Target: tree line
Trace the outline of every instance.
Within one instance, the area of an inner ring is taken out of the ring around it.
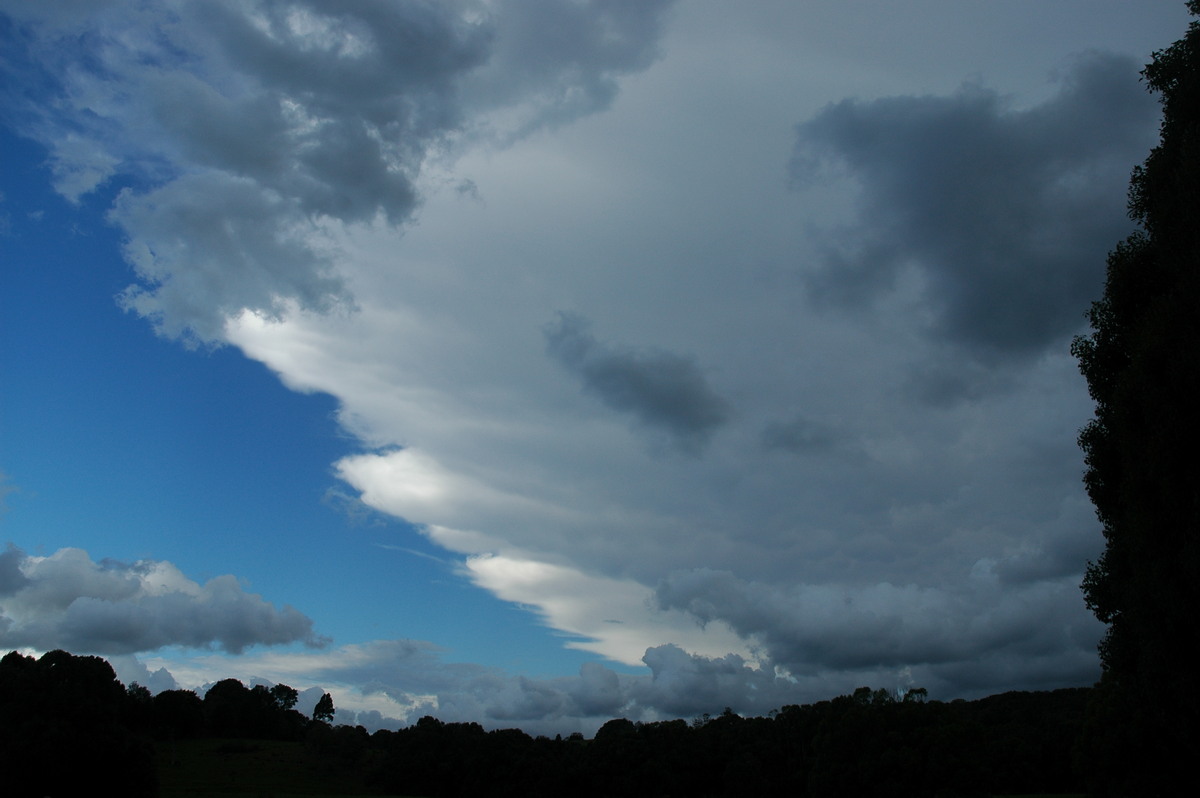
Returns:
[[[1095,415],[1078,438],[1087,464],[1085,483],[1103,529],[1106,549],[1089,567],[1082,585],[1087,605],[1108,628],[1099,650],[1103,667],[1088,735],[1103,795],[1171,796],[1194,779],[1193,767],[1200,750],[1200,697],[1194,687],[1194,653],[1191,633],[1200,596],[1200,459],[1200,415],[1196,410],[1200,387],[1200,168],[1200,23],[1192,20],[1184,37],[1154,55],[1142,74],[1146,87],[1161,100],[1160,142],[1130,177],[1128,212],[1139,228],[1109,253],[1104,295],[1089,310],[1092,333],[1076,338],[1072,347],[1095,403]],[[1200,15],[1200,0],[1188,0],[1191,15]]]
[[[899,695],[868,687],[816,704],[785,706],[762,717],[742,717],[728,710],[712,716],[651,722],[612,719],[591,738],[532,736],[518,729],[486,730],[477,723],[446,723],[428,715],[406,728],[368,733],[362,726],[332,725],[333,701],[326,693],[308,717],[295,709],[299,693],[287,685],[248,687],[233,678],[217,682],[201,697],[190,690],[170,690],[154,695],[139,685],[122,686],[106,660],[54,650],[37,659],[12,652],[0,660],[0,770],[5,773],[6,794],[14,797],[93,792],[98,783],[126,796],[157,796],[157,770],[164,752],[196,740],[285,741],[300,747],[313,772],[336,773],[379,794],[435,796],[495,795],[548,796],[681,795],[711,796],[784,793],[796,796],[963,796],[1023,793],[1081,793],[1087,786],[1080,746],[1091,688],[1005,693],[974,701],[930,701],[921,688]]]

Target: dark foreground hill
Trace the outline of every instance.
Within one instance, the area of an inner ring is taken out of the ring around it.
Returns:
[[[189,691],[169,691],[153,696],[138,686],[123,687],[105,660],[55,651],[36,659],[13,652],[0,660],[0,763],[8,797],[106,792],[130,796],[341,795],[494,796],[693,796],[785,794],[792,796],[973,796],[1083,793],[1087,767],[1078,756],[1091,689],[1006,693],[975,701],[925,701],[922,690],[900,697],[867,688],[817,704],[785,706],[766,717],[743,718],[728,710],[716,716],[643,723],[614,718],[591,739],[532,737],[517,729],[486,731],[477,723],[445,723],[427,716],[405,729],[368,734],[365,729],[310,720],[293,709],[296,691],[286,686],[248,688],[235,680],[220,681],[202,698]]]

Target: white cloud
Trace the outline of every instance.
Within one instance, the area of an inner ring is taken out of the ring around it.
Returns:
[[[465,569],[473,583],[490,591],[501,599],[534,608],[550,627],[580,638],[566,643],[568,647],[595,652],[611,659],[631,665],[640,663],[647,649],[667,639],[701,655],[720,656],[732,651],[749,657],[746,644],[721,621],[701,629],[679,613],[660,611],[655,605],[653,592],[635,581],[590,575],[569,567],[500,555],[477,555],[466,559]]]

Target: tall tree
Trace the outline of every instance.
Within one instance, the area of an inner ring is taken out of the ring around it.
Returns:
[[[333,701],[331,695],[325,692],[315,705],[312,715],[312,720],[328,723],[332,722],[335,710]]]
[[[1117,794],[1171,794],[1181,783],[1177,769],[1195,759],[1198,703],[1192,670],[1191,642],[1200,592],[1200,266],[1200,24],[1193,19],[1184,38],[1156,54],[1142,73],[1149,89],[1161,97],[1160,142],[1133,174],[1129,192],[1130,216],[1141,228],[1109,253],[1105,293],[1089,312],[1093,332],[1072,345],[1096,405],[1095,415],[1079,436],[1087,466],[1085,483],[1103,527],[1106,547],[1098,561],[1090,563],[1082,586],[1088,606],[1109,627],[1101,644],[1103,702],[1097,713],[1106,729],[1092,731],[1110,749],[1100,761],[1125,771],[1108,773],[1105,780]],[[1200,0],[1188,0],[1190,14],[1200,16]]]

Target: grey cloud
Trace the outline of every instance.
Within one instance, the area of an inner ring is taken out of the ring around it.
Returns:
[[[167,690],[179,689],[179,684],[166,668],[161,667],[152,671],[133,654],[118,655],[110,654],[104,657],[112,666],[119,680],[126,685],[136,682],[150,690],[152,694],[157,694]]]
[[[368,694],[382,693],[397,702],[396,720],[361,712],[356,715],[389,727],[413,723],[427,713],[447,722],[478,722],[489,728],[518,726],[531,734],[591,733],[615,716],[648,721],[722,711],[727,706],[742,714],[764,714],[783,705],[829,697],[818,692],[806,693],[803,686],[768,669],[755,668],[736,655],[713,659],[690,654],[671,643],[648,649],[644,657],[651,674],[620,674],[600,663],[584,663],[577,676],[537,678],[515,675],[493,668],[447,661],[446,653],[430,643],[413,640],[386,640],[342,647],[305,671],[311,678],[340,685]]]
[[[201,585],[187,579],[169,563],[150,561],[125,563],[107,560],[96,563],[81,549],[63,549],[48,557],[29,557],[17,550],[23,582],[0,601],[0,647],[31,647],[44,650],[57,648],[104,654],[129,654],[174,645],[219,649],[238,654],[251,646],[303,642],[314,647],[325,643],[313,633],[311,620],[292,607],[276,608],[260,596],[246,592],[233,576],[218,576]]]
[[[810,700],[796,683],[776,675],[772,669],[751,667],[743,658],[733,653],[716,659],[690,654],[675,645],[667,644],[648,649],[642,660],[651,670],[651,677],[634,685],[631,692],[636,702],[659,715],[669,717],[689,717],[706,713],[714,714],[727,707],[743,715],[763,715],[786,704]]]
[[[5,552],[0,555],[0,598],[13,595],[29,584],[29,580],[21,570],[20,565],[24,558],[24,552],[17,548],[12,543],[8,543]]]
[[[1064,600],[1077,592],[1078,575],[1037,581],[1019,591],[1003,590],[989,567],[982,563],[969,586],[952,590],[884,583],[859,586],[801,585],[787,588],[742,580],[729,572],[704,569],[673,573],[661,582],[656,593],[660,606],[688,611],[702,623],[724,621],[741,635],[759,641],[768,660],[796,675],[813,676],[829,673],[917,668],[955,696],[985,685],[992,689],[1013,689],[1020,681],[988,680],[986,670],[1013,666],[1031,656],[1039,658],[1040,670],[1025,667],[1025,684],[1062,680],[1061,685],[1094,679],[1098,666],[1093,652],[1101,629],[1080,602]],[[978,674],[971,663],[990,663]]]
[[[904,393],[928,405],[944,408],[952,406],[961,400],[978,401],[989,395],[1012,388],[1015,376],[1008,370],[999,367],[998,362],[984,363],[965,355],[953,346],[932,346],[925,356],[913,365],[902,387]]]
[[[561,313],[557,322],[543,329],[549,354],[563,366],[582,380],[584,388],[613,410],[630,414],[645,426],[667,433],[680,450],[692,454],[698,453],[716,429],[728,420],[730,413],[729,404],[712,390],[699,366],[690,358],[663,351],[640,351],[599,342],[592,336],[588,322],[579,315]]]
[[[396,730],[406,725],[403,720],[384,715],[377,710],[355,711],[346,710],[341,708],[335,708],[334,719],[334,726],[346,725],[355,726],[362,726],[368,733],[372,734],[379,730]]]
[[[496,4],[492,18],[496,31],[493,56],[487,68],[474,72],[463,88],[464,102],[477,109],[525,105],[515,123],[497,132],[505,137],[520,137],[538,126],[560,124],[580,116],[607,108],[617,94],[619,76],[648,67],[658,55],[657,46],[671,0],[620,1],[590,0],[570,4],[551,1],[510,0]]]
[[[1049,579],[1066,578],[1077,579],[1081,564],[1097,558],[1101,552],[1102,541],[1090,527],[1082,526],[1032,541],[1025,547],[1015,553],[996,562],[992,569],[1003,584],[1024,585]]]
[[[838,443],[839,435],[828,425],[798,414],[788,421],[769,422],[762,430],[761,439],[763,446],[769,450],[780,450],[798,454],[807,453],[822,453],[830,451]]]
[[[483,5],[262,0],[248,3],[184,2],[169,4],[72,6],[70,14],[48,15],[31,6],[8,9],[21,24],[11,27],[4,46],[15,55],[1,64],[16,85],[42,85],[57,101],[34,104],[13,91],[6,93],[11,116],[26,133],[48,145],[56,188],[73,201],[119,175],[132,178],[111,216],[128,236],[127,252],[141,281],[123,295],[124,306],[150,319],[163,334],[219,341],[225,316],[244,308],[274,314],[288,301],[318,312],[349,301],[346,287],[335,271],[322,225],[409,222],[421,202],[416,181],[428,157],[495,134],[491,127],[520,120],[505,139],[602,109],[613,99],[619,75],[645,67],[653,60],[665,3],[500,3]]]
[[[1099,293],[1106,251],[1130,230],[1123,199],[1129,171],[1153,141],[1155,101],[1137,83],[1137,65],[1129,58],[1094,53],[1080,58],[1067,73],[1057,94],[1036,107],[1015,111],[1003,96],[977,85],[967,85],[951,96],[899,96],[865,102],[849,99],[833,104],[799,127],[792,174],[800,187],[817,183],[828,166],[844,166],[860,185],[859,223],[825,237],[826,256],[822,267],[809,277],[814,301],[862,304],[894,287],[906,270],[916,269],[932,319],[930,333],[964,347],[984,361],[1039,353],[1076,329],[1089,302]]]
[[[225,315],[247,306],[274,315],[289,298],[310,309],[324,310],[350,299],[328,258],[312,249],[304,239],[306,223],[299,206],[249,180],[215,172],[184,176],[150,193],[123,192],[114,205],[110,216],[127,229],[139,231],[124,244],[125,255],[144,282],[125,291],[119,299],[123,306],[155,321],[160,330],[169,336],[193,335],[204,341],[218,339]]]
[[[925,686],[933,698],[977,697],[1002,689],[1035,689],[1077,684],[1095,676],[1094,636],[1078,632],[1075,648],[1063,652],[1057,642],[1057,629],[1024,638],[1011,622],[1004,633],[1019,643],[1008,649],[980,650],[978,657],[907,666],[870,666],[805,673],[770,658],[768,649],[756,664],[734,654],[717,657],[699,656],[669,643],[647,649],[642,659],[650,674],[622,674],[598,662],[584,663],[577,675],[535,679],[486,666],[449,661],[448,652],[428,642],[413,640],[382,640],[343,646],[326,654],[299,656],[292,668],[325,685],[303,689],[300,709],[307,710],[327,687],[390,698],[395,708],[386,714],[377,710],[356,711],[340,705],[336,721],[376,728],[399,728],[429,714],[447,722],[478,722],[486,728],[520,727],[529,734],[593,733],[606,721],[617,716],[643,722],[720,713],[726,706],[743,715],[764,715],[783,706],[824,700],[863,685],[887,688]],[[288,660],[286,656],[270,660],[276,667]]]

